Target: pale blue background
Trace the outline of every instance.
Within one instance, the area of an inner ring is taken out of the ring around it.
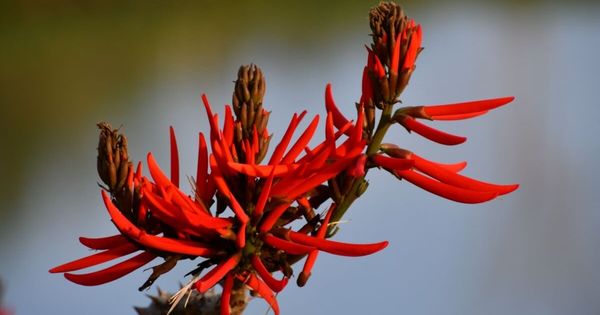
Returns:
[[[417,61],[418,67],[402,100],[409,105],[430,104],[514,95],[517,101],[484,117],[462,122],[442,122],[431,124],[470,138],[459,147],[442,147],[393,127],[387,139],[433,160],[445,162],[470,161],[464,174],[499,183],[521,183],[519,191],[484,205],[463,205],[444,200],[384,174],[370,173],[371,189],[349,212],[337,240],[355,242],[390,240],[389,248],[373,256],[355,259],[321,254],[307,287],[288,286],[278,297],[283,314],[387,314],[510,315],[600,314],[600,208],[598,179],[600,156],[600,105],[598,100],[600,65],[600,11],[597,5],[583,3],[554,5],[544,1],[524,4],[407,4],[408,13],[423,25],[425,49]],[[199,96],[206,91],[216,110],[229,100],[238,65],[252,62],[261,66],[268,79],[265,106],[272,110],[270,130],[280,137],[292,113],[307,108],[310,114],[324,114],[323,93],[326,82],[332,82],[337,101],[348,114],[360,94],[361,71],[366,59],[363,45],[369,41],[366,13],[374,1],[345,6],[341,3],[301,11],[298,4],[220,9],[217,2],[171,8],[122,9],[21,5],[20,14],[2,25],[4,64],[13,71],[3,75],[2,125],[12,127],[1,134],[0,163],[3,174],[0,275],[6,287],[5,303],[19,314],[133,314],[132,305],[147,305],[148,299],[136,290],[149,274],[138,271],[125,278],[100,287],[80,287],[46,271],[54,265],[89,254],[76,237],[112,235],[115,231],[101,203],[95,169],[96,121],[105,120],[125,126],[134,159],[141,159],[151,150],[164,165],[168,158],[168,125],[174,125],[178,134],[184,173],[194,174],[197,131],[208,131]],[[191,262],[157,281],[163,289],[174,289]],[[268,306],[261,300],[252,301],[246,314],[264,314]],[[141,48],[131,53],[129,40],[139,40]],[[121,30],[111,22],[132,21]],[[143,66],[121,69],[119,65],[138,65],[143,58]],[[23,73],[34,73],[24,80],[17,75]]]

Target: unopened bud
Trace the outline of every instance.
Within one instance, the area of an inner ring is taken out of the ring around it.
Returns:
[[[398,4],[391,2],[383,2],[371,9],[369,16],[373,42],[369,51],[369,62],[367,66],[372,82],[375,105],[381,108],[381,102],[388,104],[396,103],[400,95],[408,83],[415,66],[415,60],[422,49],[421,45],[422,37],[421,27],[405,15],[402,9]],[[388,71],[382,70],[379,63],[383,64]]]

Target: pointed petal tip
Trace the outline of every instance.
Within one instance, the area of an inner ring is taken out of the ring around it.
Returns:
[[[512,185],[507,185],[503,186],[506,188],[501,191],[499,191],[499,195],[503,195],[508,194],[516,190],[521,186],[518,184],[510,184]]]

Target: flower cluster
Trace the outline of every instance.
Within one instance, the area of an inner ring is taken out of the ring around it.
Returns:
[[[105,123],[99,124],[101,130],[98,151],[98,172],[105,186],[101,194],[110,218],[120,233],[102,238],[80,238],[81,243],[98,253],[52,268],[49,272],[62,273],[69,280],[81,285],[93,286],[113,281],[160,257],[165,261],[152,268],[153,272],[139,290],[147,288],[161,275],[172,269],[180,260],[201,258],[198,267],[190,272],[192,280],[173,297],[173,307],[192,289],[204,293],[219,283],[222,287],[220,314],[230,314],[237,302],[231,294],[248,288],[266,300],[275,313],[280,314],[275,294],[283,289],[293,275],[292,265],[304,260],[302,268],[296,279],[298,286],[305,286],[320,251],[345,256],[366,256],[384,249],[388,243],[352,244],[329,240],[338,230],[337,223],[352,204],[369,187],[365,177],[371,168],[381,168],[426,190],[451,200],[467,203],[483,202],[515,190],[518,186],[486,183],[458,174],[467,163],[445,164],[430,161],[396,145],[382,142],[389,126],[396,124],[438,143],[452,145],[464,142],[466,138],[449,134],[424,125],[415,119],[442,120],[458,120],[478,116],[511,101],[512,97],[445,105],[394,108],[414,69],[422,39],[421,27],[406,16],[397,4],[383,3],[371,10],[370,16],[373,42],[367,49],[367,64],[364,68],[361,99],[356,108],[356,119],[350,122],[334,102],[331,85],[327,85],[325,95],[324,140],[311,147],[320,119],[319,114],[313,117],[302,132],[296,133],[307,111],[294,115],[268,161],[264,163],[272,137],[267,128],[270,113],[262,107],[266,82],[259,68],[253,65],[241,67],[234,88],[232,106],[225,106],[222,126],[204,94],[202,100],[210,126],[208,137],[200,132],[198,140],[198,160],[196,176],[191,179],[193,190],[190,195],[180,188],[179,154],[174,129],[170,128],[170,176],[166,175],[150,152],[146,160],[149,177],[143,175],[141,162],[134,168],[128,156],[126,137]],[[82,274],[73,272],[120,259],[124,259],[102,270]]]

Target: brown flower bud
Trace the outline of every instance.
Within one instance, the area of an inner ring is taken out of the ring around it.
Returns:
[[[252,127],[259,116],[263,114],[262,109],[262,104],[266,86],[264,77],[259,67],[252,65],[241,66],[238,72],[238,76],[235,85],[232,101],[234,111],[236,118],[242,122],[242,126],[247,135],[252,133]]]
[[[373,87],[373,99],[377,107],[382,108],[382,104],[392,104],[397,102],[400,95],[408,83],[411,75],[415,68],[415,61],[422,48],[420,47],[422,38],[421,27],[405,15],[402,9],[398,4],[391,2],[383,2],[371,9],[369,16],[373,42],[369,51],[369,64],[366,69],[370,76],[362,79],[374,81],[369,85]]]
[[[251,144],[254,137],[259,137],[259,147],[253,158],[257,164],[261,161],[268,148],[268,142],[261,139],[268,123],[269,112],[263,109],[263,98],[265,93],[266,85],[262,72],[258,66],[251,64],[252,65],[241,66],[238,72],[238,76],[235,82],[235,86],[232,99],[233,108],[236,118],[235,126],[234,141],[238,154],[239,162],[247,162],[246,152],[243,147],[243,144],[247,139]]]
[[[134,218],[134,205],[139,205],[139,192],[135,193],[136,189],[128,186],[127,180],[133,170],[132,163],[129,161],[127,149],[127,138],[116,129],[113,129],[111,125],[105,122],[96,124],[100,130],[97,161],[97,170],[100,177],[113,197],[119,209],[123,213],[129,218]]]

